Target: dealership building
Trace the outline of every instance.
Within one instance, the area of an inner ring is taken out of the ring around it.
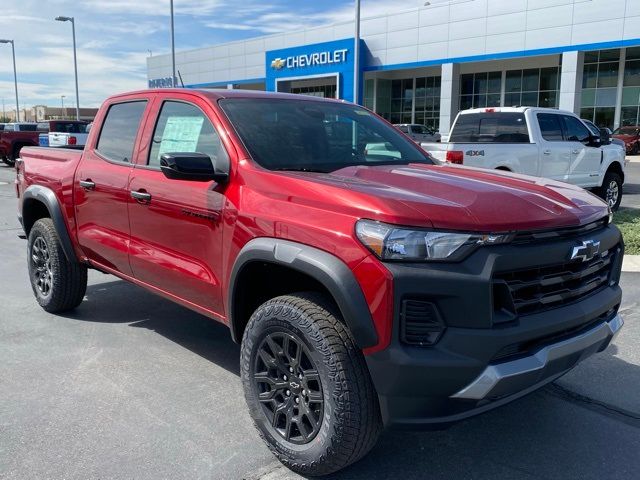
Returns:
[[[176,53],[176,68],[181,82],[188,88],[237,88],[285,92],[353,100],[355,87],[361,103],[394,123],[420,123],[447,133],[458,111],[472,107],[523,106],[555,107],[571,111],[602,126],[640,125],[640,0],[435,0],[422,7],[361,19],[360,62],[354,62],[354,21],[275,34]],[[171,56],[163,55],[147,58],[149,87],[171,86]],[[358,86],[354,81],[354,68],[357,63],[360,72]]]

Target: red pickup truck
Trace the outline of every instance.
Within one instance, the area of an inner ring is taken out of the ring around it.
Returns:
[[[409,138],[370,111],[346,102],[274,93],[165,89],[125,94],[108,99],[100,109],[84,151],[26,147],[17,166],[18,212],[28,240],[28,270],[36,300],[48,312],[62,312],[82,304],[89,268],[110,273],[228,325],[234,341],[241,342],[241,374],[247,406],[259,432],[271,450],[287,467],[307,475],[329,474],[359,459],[371,449],[384,425],[427,426],[454,422],[504,404],[552,381],[591,354],[604,350],[621,328],[619,279],[624,246],[605,203],[579,187],[527,176],[455,166],[439,166]]]
[[[19,158],[22,148],[28,146],[39,146],[39,134],[48,132],[57,133],[78,133],[84,131],[88,122],[68,120],[50,120],[45,122],[35,123],[28,123],[6,124],[4,128],[0,131],[0,158],[5,163],[11,166],[15,165],[15,160]]]

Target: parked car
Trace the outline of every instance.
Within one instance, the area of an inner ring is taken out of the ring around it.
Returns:
[[[49,121],[37,123],[12,123],[6,124],[5,128],[0,134],[0,158],[7,164],[11,166],[15,165],[15,161],[20,155],[21,149],[26,146],[38,146],[40,143],[39,137],[41,133],[54,132],[65,132],[72,128],[77,128],[74,126],[81,125],[83,129],[87,122],[80,121],[60,120],[49,120]]]
[[[627,154],[634,155],[640,154],[640,126],[624,126],[616,129],[613,133],[613,137],[620,140],[624,142],[626,149]]]
[[[397,124],[393,126],[395,126],[404,133],[406,134],[416,142],[418,143],[427,142],[440,142],[441,138],[440,134],[434,130],[424,125],[418,124]]]
[[[467,110],[459,113],[452,127],[448,143],[442,145],[439,151],[432,146],[423,145],[430,153],[451,163],[538,176],[569,183],[592,190],[605,200],[614,211],[619,207],[623,192],[625,157],[624,152],[616,145],[603,145],[600,136],[593,134],[579,118],[572,113],[549,108],[523,107],[487,108]]]
[[[73,146],[78,147],[84,146],[88,137],[88,133],[87,129],[89,125],[83,122],[68,122],[58,124],[55,131],[48,133],[48,146],[55,147]]]
[[[612,130],[607,127],[599,127],[589,120],[581,119],[590,130],[594,136],[600,136],[601,140],[601,144],[605,145],[610,144],[617,145],[626,151],[626,147],[624,142],[618,138],[614,138]]]
[[[416,144],[369,110],[342,101],[255,91],[163,89],[114,96],[101,106],[84,151],[59,148],[25,148],[16,168],[19,217],[28,238],[28,273],[36,300],[46,312],[61,313],[82,304],[89,268],[112,274],[230,326],[232,339],[241,343],[240,370],[245,397],[252,419],[269,448],[284,465],[307,476],[330,474],[358,460],[372,448],[383,426],[427,427],[449,424],[502,405],[549,383],[587,357],[606,348],[622,326],[620,276],[624,245],[606,204],[583,189],[557,181],[449,165],[438,165]]]

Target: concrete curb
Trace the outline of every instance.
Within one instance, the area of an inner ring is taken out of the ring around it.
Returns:
[[[622,272],[640,272],[640,255],[625,255],[623,261]]]

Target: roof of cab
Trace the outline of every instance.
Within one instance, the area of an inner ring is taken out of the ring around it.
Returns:
[[[226,89],[202,89],[180,88],[162,88],[158,89],[149,89],[122,93],[109,98],[127,97],[138,95],[147,95],[150,93],[157,94],[188,93],[193,94],[213,100],[228,98],[269,98],[292,99],[310,101],[321,101],[343,102],[345,101],[329,98],[324,98],[304,95],[275,92],[269,92],[254,90]]]
[[[540,107],[524,106],[520,106],[516,107],[488,107],[469,109],[461,111],[459,115],[473,114],[494,112],[497,113],[523,113],[526,111],[531,110],[543,112],[564,113],[573,115],[573,113],[564,110],[560,110],[555,108]]]

